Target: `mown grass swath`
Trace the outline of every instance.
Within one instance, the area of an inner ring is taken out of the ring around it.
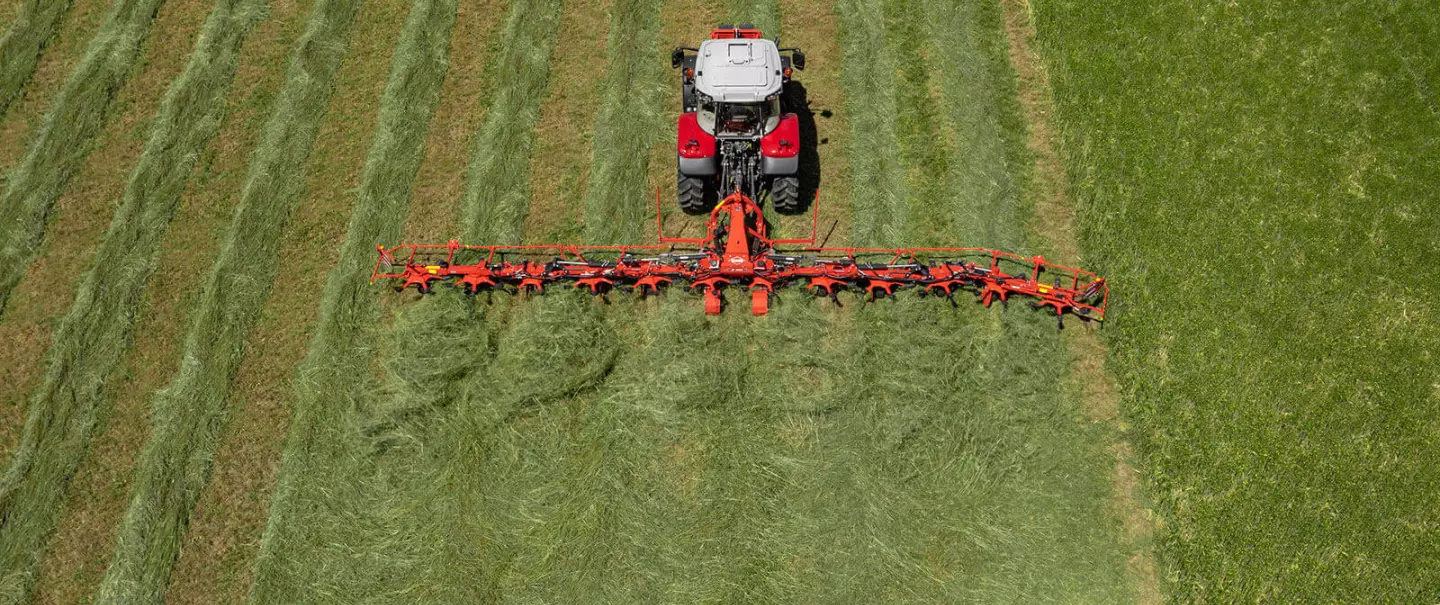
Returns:
[[[99,590],[98,603],[160,603],[194,502],[205,482],[215,428],[206,424],[214,422],[223,394],[194,401],[176,400],[173,394],[195,394],[194,379],[187,383],[183,377],[155,399],[155,427],[137,462],[133,487],[109,568]],[[241,34],[266,7],[260,0],[222,1],[202,35],[202,47],[211,41],[226,41],[223,54],[207,58],[212,68],[233,77]],[[314,20],[307,41],[331,46],[344,40],[344,34],[314,29]],[[331,12],[312,15],[312,19],[333,20],[346,17]],[[223,88],[211,85],[202,89],[216,90],[223,99]],[[210,123],[211,132],[220,125],[218,119]],[[299,178],[298,173],[279,177]],[[277,139],[267,138],[268,145]]]
[[[1436,11],[1423,3],[1360,5],[1312,1],[1265,6],[1150,0],[1105,6],[1053,1],[1033,3],[1044,54],[1049,60],[1088,261],[1113,279],[1118,321],[1105,330],[1164,524],[1159,540],[1171,599],[1184,602],[1295,601],[1434,602],[1440,594],[1440,459],[1435,420],[1440,414],[1440,319],[1434,301],[1440,292],[1440,229],[1433,199],[1440,180],[1440,127],[1433,95]]]
[[[164,459],[180,476],[181,502],[199,490],[230,379],[239,360],[244,334],[267,290],[273,259],[266,256],[298,191],[300,170],[329,89],[326,67],[338,61],[353,5],[342,3],[341,10],[320,11],[299,56],[253,164],[230,235],[209,277],[190,330],[180,374],[155,404],[157,440],[181,444],[179,455]],[[105,259],[82,288],[81,297],[94,296],[96,302],[79,300],[71,312],[77,323],[65,325],[56,337],[54,371],[38,393],[33,406],[24,441],[6,474],[0,505],[8,512],[0,546],[6,564],[8,597],[21,598],[32,573],[20,562],[34,560],[54,526],[66,477],[73,472],[87,444],[105,375],[125,343],[136,292],[154,266],[154,244],[123,239],[153,236],[144,231],[162,226],[171,209],[189,170],[165,163],[158,174],[139,173],[136,188],[154,184],[155,190],[133,189],[126,195],[161,195],[158,206],[141,213],[140,224],[117,223],[124,231],[112,231],[106,245],[136,246]],[[229,38],[257,18],[258,3],[222,3],[218,14],[234,13],[208,23],[193,69],[188,69],[167,99],[167,112],[185,108],[201,115],[177,115],[156,125],[161,137],[171,137],[172,146],[147,148],[148,161],[189,162],[218,127],[218,107],[206,107],[224,97],[212,88],[227,85],[239,41]],[[193,120],[193,125],[166,135],[166,130]],[[113,284],[116,290],[97,290],[96,286]],[[202,78],[194,86],[185,78]]]
[[[895,129],[896,109],[893,59],[885,51],[883,3],[875,0],[836,0],[835,7],[843,40],[843,83],[847,92],[846,103],[853,135],[848,151],[851,167],[852,230],[849,245],[860,246],[900,245],[899,236],[905,231],[908,219],[905,201],[905,184]]]
[[[1114,541],[1116,525],[1106,511],[1108,467],[1094,432],[1075,422],[1075,402],[1059,397],[1065,357],[1050,333],[1054,326],[1040,315],[1006,315],[967,304],[957,307],[908,295],[854,309],[844,331],[819,341],[837,353],[824,373],[834,385],[790,421],[810,433],[786,459],[799,462],[780,498],[779,517],[796,521],[775,526],[776,542],[804,555],[794,590],[814,600],[947,602],[961,600],[1024,602],[1063,595],[1072,600],[1106,602],[1124,599],[1124,559]],[[985,121],[1004,111],[994,99],[971,94],[989,82],[951,89],[940,71],[955,64],[913,68],[939,52],[924,21],[960,32],[943,51],[956,53],[967,72],[990,78],[980,40],[998,34],[998,21],[974,19],[974,3],[950,5],[951,10],[931,15],[920,1],[839,4],[846,63],[847,105],[854,130],[852,198],[856,220],[850,240],[857,245],[955,245],[979,230],[963,229],[957,219],[999,206],[1011,217],[1020,202],[1013,194],[997,199],[991,189],[974,187],[948,167],[966,161],[1005,184],[1011,177],[1005,167],[1008,143],[993,123],[947,121],[944,106],[969,105]],[[1008,248],[1024,247],[1020,222],[992,227]],[[884,231],[862,223],[867,217],[897,217]],[[947,129],[973,144],[963,148],[946,145]]]
[[[9,296],[38,252],[52,208],[91,149],[91,142],[101,131],[115,95],[127,78],[156,14],[164,0],[116,0],[101,27],[87,45],[84,56],[47,109],[40,127],[32,137],[20,165],[10,174],[0,198],[0,209],[8,218],[0,224],[0,314],[4,311]],[[0,74],[10,69],[8,62],[1,69]]]
[[[128,347],[142,288],[154,270],[160,244],[198,156],[217,132],[224,113],[226,95],[233,80],[239,48],[249,30],[263,15],[263,2],[256,0],[224,0],[212,11],[184,72],[170,87],[152,126],[148,142],[96,256],[55,336],[47,356],[42,383],[32,397],[23,438],[0,487],[0,561],[4,564],[3,596],[8,602],[22,598],[29,591],[35,565],[53,531],[68,480],[88,445],[97,415],[105,403],[104,384]]]
[[[413,4],[394,55],[380,111],[379,122],[361,175],[361,184],[338,264],[328,275],[316,334],[296,378],[296,402],[276,497],[272,503],[251,599],[286,601],[300,594],[296,579],[304,576],[306,538],[316,520],[306,514],[313,485],[347,478],[333,474],[349,467],[354,413],[371,382],[357,378],[369,374],[376,347],[372,340],[379,314],[374,293],[366,279],[375,261],[375,243],[393,243],[401,232],[435,108],[450,64],[450,37],[455,23],[457,4],[454,0],[423,0]],[[377,579],[371,569],[354,578],[362,584],[350,587],[365,593],[364,581]]]
[[[11,104],[19,98],[23,89],[35,72],[41,55],[58,30],[71,5],[71,0],[26,0],[21,8],[21,12],[0,37],[0,118],[4,117]]]
[[[584,240],[592,244],[624,244],[640,242],[645,233],[646,218],[649,214],[647,173],[650,147],[666,132],[661,101],[664,97],[666,63],[655,42],[659,32],[659,4],[652,0],[617,0],[612,8],[602,103],[597,117],[589,183],[583,203],[585,221]]]
[[[468,564],[454,555],[454,486],[434,470],[446,462],[435,453],[447,450],[435,438],[438,431],[456,422],[457,400],[493,354],[487,337],[503,307],[487,308],[484,296],[470,299],[448,290],[404,307],[384,330],[367,329],[352,320],[328,328],[312,343],[311,356],[298,382],[299,406],[292,434],[251,600],[257,602],[284,602],[319,589],[341,603],[382,595],[406,599],[467,601],[480,576],[453,571]],[[466,242],[518,242],[530,198],[527,179],[539,106],[548,85],[550,52],[554,48],[563,2],[518,0],[511,5],[486,77],[493,85],[479,132],[459,213]],[[371,371],[378,356],[386,377],[356,384],[355,377]],[[406,35],[420,35],[435,28],[427,25]],[[374,295],[346,289],[346,297]],[[346,355],[352,360],[335,367],[334,361]],[[423,141],[415,141],[414,153],[423,152]],[[395,218],[396,234],[404,213]]]

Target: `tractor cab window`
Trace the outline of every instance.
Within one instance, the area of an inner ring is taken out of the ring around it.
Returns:
[[[778,125],[780,110],[778,98],[759,103],[736,103],[716,104],[712,102],[702,102],[697,118],[701,126],[719,136],[731,136],[748,137],[759,136],[772,130]]]

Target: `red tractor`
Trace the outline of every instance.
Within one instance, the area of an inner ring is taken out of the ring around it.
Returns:
[[[709,213],[719,198],[738,192],[758,201],[766,191],[774,209],[783,214],[794,214],[804,211],[799,182],[801,132],[799,118],[781,103],[784,90],[794,68],[804,70],[806,56],[797,48],[778,48],[778,40],[766,40],[753,25],[719,25],[698,48],[682,47],[672,51],[672,67],[682,70],[683,111],[678,120],[677,162],[678,166],[678,206],[689,215]]]

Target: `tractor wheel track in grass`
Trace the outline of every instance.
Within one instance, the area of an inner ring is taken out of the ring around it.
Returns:
[[[364,383],[349,405],[302,395],[294,429],[314,433],[292,435],[281,480],[283,499],[278,497],[264,543],[266,551],[250,599],[256,602],[285,602],[291,595],[320,585],[343,601],[346,594],[405,594],[414,599],[416,586],[441,595],[464,595],[475,577],[438,582],[429,578],[450,566],[435,563],[454,560],[452,539],[442,530],[452,522],[440,507],[451,497],[440,491],[432,497],[419,496],[437,480],[408,470],[419,461],[409,447],[411,439],[427,440],[437,428],[457,422],[453,402],[490,355],[486,334],[502,325],[505,304],[485,310],[484,295],[470,300],[453,291],[445,291],[403,308],[388,329],[371,334],[382,346],[364,349],[378,354],[389,378],[381,384]],[[467,241],[518,242],[530,199],[527,183],[535,134],[564,3],[555,0],[513,2],[496,41],[497,52],[487,70],[492,86],[483,122],[473,142],[474,151],[459,214]],[[319,507],[336,493],[350,493],[343,508],[326,511]],[[413,514],[397,515],[395,498],[416,499]],[[335,422],[303,422],[306,414],[319,415]],[[371,554],[359,561],[345,553],[358,551]],[[318,531],[330,536],[322,541],[308,537]],[[315,477],[328,477],[340,483],[331,486]],[[319,563],[339,557],[343,564]],[[351,413],[336,417],[337,408]],[[373,368],[368,356],[362,367]]]
[[[4,313],[9,297],[39,250],[52,209],[91,149],[91,142],[102,130],[115,95],[128,77],[163,0],[115,0],[105,23],[89,42],[85,54],[45,114],[44,122],[28,143],[25,158],[8,180],[0,197],[0,211],[8,217],[0,226],[0,314]]]
[[[160,242],[197,157],[216,133],[234,68],[234,53],[259,14],[258,6],[238,7],[226,2],[211,12],[204,37],[191,54],[189,64],[169,88],[156,119],[151,124],[150,135],[93,264],[54,336],[39,386],[32,397],[23,440],[10,463],[0,494],[0,552],[4,559],[4,596],[10,600],[27,594],[34,586],[34,573],[57,522],[69,480],[88,446],[98,417],[103,417],[109,395],[105,385],[131,341],[131,332],[142,289],[152,273]]]
[[[69,0],[26,0],[22,5],[20,12],[15,21],[9,24],[0,38],[0,120],[6,115],[9,108],[35,73],[41,55],[59,30],[65,16],[73,3]]]
[[[1047,72],[1041,60],[1031,49],[1036,34],[1028,8],[1016,0],[998,0],[1003,11],[1009,59],[1019,84],[1018,99],[1026,121],[1026,146],[1034,161],[1031,184],[1036,206],[1030,229],[1047,242],[1060,262],[1079,266],[1080,254],[1074,207],[1067,195],[1066,175],[1049,118],[1053,113],[1052,93]],[[1070,380],[1080,388],[1083,408],[1091,421],[1104,425],[1114,466],[1112,504],[1123,521],[1125,546],[1129,549],[1128,569],[1135,602],[1147,605],[1163,603],[1154,554],[1151,549],[1153,527],[1140,504],[1143,489],[1137,470],[1130,464],[1134,453],[1120,429],[1120,405],[1113,382],[1103,366],[1109,351],[1091,329],[1067,330],[1065,343],[1070,355]]]

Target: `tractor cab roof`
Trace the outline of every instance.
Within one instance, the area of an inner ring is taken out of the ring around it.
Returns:
[[[775,42],[763,39],[731,38],[706,40],[699,48],[696,66],[696,87],[699,92],[719,102],[732,103],[753,103],[765,101],[769,97],[779,93],[783,85],[782,62]]]

